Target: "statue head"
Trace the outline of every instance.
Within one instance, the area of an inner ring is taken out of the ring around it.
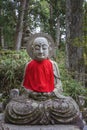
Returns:
[[[32,47],[33,55],[34,59],[40,61],[48,58],[49,54],[49,45],[47,39],[44,37],[39,37],[35,38],[35,39],[32,45]]]
[[[33,35],[29,38],[28,42],[27,51],[30,57],[33,59],[40,61],[48,58],[52,56],[53,54],[54,43],[52,38],[47,34],[43,33],[37,33]]]

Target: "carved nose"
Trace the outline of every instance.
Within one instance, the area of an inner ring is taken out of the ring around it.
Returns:
[[[40,53],[43,53],[43,50],[44,49],[40,48]]]

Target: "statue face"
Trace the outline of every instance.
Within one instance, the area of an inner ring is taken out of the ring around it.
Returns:
[[[33,51],[34,59],[38,60],[39,61],[46,59],[47,59],[47,58],[49,54],[49,45],[47,39],[43,37],[39,37],[35,39],[33,43]]]

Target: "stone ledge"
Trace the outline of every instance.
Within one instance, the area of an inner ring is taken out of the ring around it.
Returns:
[[[5,129],[0,129],[1,130],[80,130],[78,127],[70,125],[50,125],[44,126],[46,125],[39,125],[41,126],[37,125],[33,126],[24,125],[18,126],[20,125],[15,125],[2,123],[2,128],[3,128]]]
[[[57,125],[36,125],[32,126],[26,125],[18,125],[8,124],[4,122],[4,114],[2,114],[4,113],[0,114],[0,130],[80,130],[77,126],[71,125],[59,125],[61,124]]]

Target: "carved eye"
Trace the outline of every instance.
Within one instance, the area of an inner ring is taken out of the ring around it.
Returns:
[[[43,50],[49,49],[48,48],[48,46],[44,45],[43,46]]]
[[[40,48],[40,46],[35,46],[35,50],[39,50]]]

